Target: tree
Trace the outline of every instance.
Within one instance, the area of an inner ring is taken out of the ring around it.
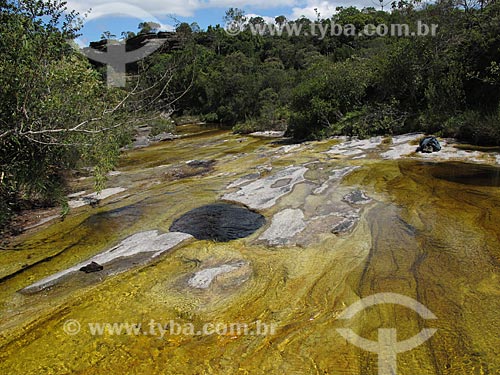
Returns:
[[[158,23],[150,21],[146,22],[142,22],[138,25],[139,33],[139,34],[143,34],[156,33],[160,30],[161,26],[159,23]]]
[[[101,40],[112,40],[116,39],[116,35],[111,33],[110,31],[106,31],[101,34]]]
[[[182,22],[184,23],[180,23],[176,28],[176,33],[185,38],[189,38],[193,32],[192,28],[191,27],[188,23]]]
[[[125,144],[131,127],[144,121],[144,113],[150,118],[170,111],[171,101],[158,102],[140,79],[130,89],[108,89],[97,72],[84,57],[76,52],[66,41],[76,36],[78,28],[74,26],[78,18],[76,13],[67,10],[63,1],[42,2],[35,0],[25,0],[0,6],[0,205],[0,222],[19,207],[19,202],[39,202],[43,204],[65,203],[64,185],[66,171],[86,165],[94,167],[97,191],[103,187],[106,173],[112,168],[117,159],[120,147]],[[155,80],[154,88],[163,92],[167,91],[169,71]]]
[[[235,23],[240,25],[244,24],[247,20],[247,18],[245,15],[245,11],[238,8],[230,8],[230,9],[226,11],[224,18],[223,18],[226,24],[228,24]]]
[[[190,27],[193,33],[200,33],[201,31],[201,29],[198,23],[196,22],[192,22],[190,25]]]
[[[264,25],[265,23],[265,21],[263,17],[258,16],[256,17],[251,17],[249,21],[250,24],[257,25]]]
[[[121,35],[124,40],[126,40],[134,38],[137,35],[134,32],[130,31],[124,31],[126,32],[122,32]]]
[[[287,19],[285,16],[281,15],[279,17],[278,15],[275,19],[276,24],[281,28],[286,23]]]

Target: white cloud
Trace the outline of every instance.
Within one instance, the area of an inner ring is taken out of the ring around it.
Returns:
[[[321,17],[326,18],[330,17],[334,14],[336,6],[332,2],[326,1],[321,2],[309,1],[305,7],[295,7],[292,9],[292,13],[289,18],[293,20],[297,19],[303,16],[310,19],[316,19],[316,13],[315,9],[320,13]]]
[[[322,18],[329,18],[336,13],[336,8],[341,6],[344,7],[355,6],[359,8],[368,7],[372,7],[379,8],[379,0],[357,0],[351,1],[347,0],[335,1],[326,1],[308,0],[306,4],[301,6],[293,7],[292,9],[292,13],[289,17],[289,19],[294,20],[299,18],[303,16],[310,19],[316,19],[316,15],[315,8],[319,12]]]
[[[76,10],[83,14],[91,8],[93,9],[104,6],[114,14],[123,14],[123,11],[131,7],[135,7],[154,16],[164,16],[170,14],[186,17],[194,15],[195,11],[203,9],[238,7],[244,9],[248,7],[259,9],[267,9],[279,7],[292,7],[302,2],[295,0],[276,0],[272,1],[266,0],[187,0],[183,1],[175,0],[125,0],[120,2],[114,1],[90,0],[68,0],[68,7]]]
[[[253,17],[262,17],[266,23],[270,24],[274,24],[275,20],[275,17],[265,16],[264,16],[257,14],[246,14],[247,19],[249,19]]]
[[[264,10],[276,8],[282,8],[289,9],[287,18],[293,20],[305,16],[312,19],[316,19],[315,7],[319,11],[322,17],[326,18],[334,15],[336,6],[355,6],[362,7],[378,5],[378,0],[342,0],[338,1],[324,0],[203,0],[125,0],[121,1],[111,0],[68,0],[68,7],[84,14],[91,8],[90,18],[97,18],[103,16],[127,16],[145,20],[154,20],[158,17],[163,17],[169,15],[184,17],[194,16],[195,12],[199,10],[215,8],[225,9],[236,7],[243,9]]]

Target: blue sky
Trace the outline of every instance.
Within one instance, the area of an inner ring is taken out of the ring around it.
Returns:
[[[176,20],[189,23],[196,22],[204,29],[209,25],[223,24],[223,18],[225,11],[231,7],[235,7],[245,10],[248,16],[258,15],[272,19],[279,15],[284,15],[289,19],[296,19],[302,16],[314,18],[315,13],[313,9],[317,8],[323,17],[329,17],[334,14],[336,6],[374,6],[378,5],[378,0],[341,0],[337,1],[321,0],[194,0],[125,0],[121,1],[111,0],[68,0],[68,7],[84,14],[90,9],[92,10],[85,22],[80,43],[87,44],[91,41],[98,40],[105,30],[119,36],[122,31],[138,31],[137,27],[140,22],[147,21],[155,21],[163,25],[164,30],[176,24]]]

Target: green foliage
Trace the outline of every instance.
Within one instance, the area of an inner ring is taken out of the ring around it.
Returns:
[[[143,34],[154,33],[158,32],[161,27],[161,25],[157,23],[152,21],[147,21],[149,22],[142,22],[138,25],[139,33],[139,34]]]
[[[120,118],[117,111],[113,110],[126,94],[121,90],[107,90],[96,71],[92,68],[86,59],[76,53],[67,41],[75,36],[78,28],[73,26],[77,20],[76,14],[66,11],[65,3],[58,1],[45,2],[28,0],[2,5],[0,11],[0,170],[1,180],[0,189],[0,226],[13,211],[28,204],[47,205],[65,202],[65,178],[68,170],[85,165],[95,166],[96,186],[99,190],[103,187],[106,174],[116,162],[120,145],[124,140],[124,129],[116,126]]]
[[[0,221],[24,199],[48,202],[62,201],[65,171],[83,165],[95,166],[97,189],[104,185],[106,172],[117,160],[120,147],[130,140],[129,124],[153,124],[153,133],[172,130],[167,118],[174,112],[176,116],[200,116],[204,121],[224,123],[240,133],[288,127],[288,134],[299,140],[339,135],[367,136],[418,131],[453,136],[477,144],[500,144],[498,105],[500,101],[500,3],[486,1],[479,7],[465,8],[465,4],[448,1],[440,1],[416,8],[414,0],[394,2],[390,12],[372,9],[340,8],[331,19],[324,19],[318,12],[315,22],[304,17],[294,21],[303,27],[303,35],[293,36],[251,35],[252,26],[265,24],[261,17],[248,18],[242,10],[233,7],[226,12],[225,21],[247,25],[238,36],[229,36],[219,24],[202,32],[196,24],[179,23],[173,38],[179,44],[172,50],[165,49],[136,64],[134,78],[128,77],[137,90],[107,90],[103,84],[103,69],[90,66],[86,60],[76,55],[66,41],[74,37],[79,27],[72,26],[77,19],[76,13],[65,12],[64,3],[58,0],[50,1],[24,0],[0,3]],[[414,32],[418,21],[439,25],[437,37],[383,37],[359,35],[358,31],[370,24],[409,24]],[[354,33],[336,36],[329,33],[323,39],[311,34],[312,29],[332,22],[343,25],[354,24]],[[139,26],[141,35],[158,31],[159,26],[146,21]],[[277,27],[287,27],[291,21],[280,15],[274,20]],[[121,35],[130,39],[134,34],[129,32]]]
[[[468,141],[474,144],[480,144],[499,146],[500,144],[500,109],[497,113],[483,114],[477,111],[471,111],[471,110],[450,118],[445,123],[443,129],[443,134],[447,136],[454,137]]]
[[[328,135],[341,135],[356,136],[360,138],[367,138],[374,135],[384,135],[399,134],[403,132],[407,118],[407,114],[401,111],[399,102],[395,100],[389,103],[377,103],[363,106],[358,110],[348,113],[337,123],[329,129]]]
[[[232,129],[235,134],[249,134],[255,132],[266,130],[268,130],[269,129],[265,127],[263,123],[256,119],[250,119],[246,121],[245,122],[236,124]]]
[[[303,26],[303,34],[294,36],[251,35],[252,26],[264,25],[265,21],[260,17],[247,18],[244,11],[233,7],[226,12],[225,22],[249,23],[238,36],[230,36],[219,26],[194,33],[184,49],[155,57],[158,71],[151,76],[152,81],[166,69],[163,60],[180,61],[173,84],[177,92],[190,85],[190,91],[182,97],[177,106],[179,114],[198,114],[206,121],[223,123],[234,126],[234,131],[244,133],[253,131],[288,127],[288,134],[298,139],[313,139],[342,134],[364,136],[412,131],[456,135],[472,142],[497,143],[493,117],[500,98],[500,69],[498,65],[498,52],[500,48],[500,3],[486,2],[483,7],[463,9],[455,3],[446,1],[418,7],[414,1],[400,1],[392,4],[392,10],[384,12],[371,8],[340,7],[330,20],[319,16],[314,22],[305,18],[291,21],[282,16],[276,17],[275,25],[282,28],[292,21]],[[392,37],[363,36],[358,33],[367,25],[409,24],[409,31],[416,31],[417,22],[439,25],[437,37]],[[330,25],[330,21],[342,25],[354,25],[353,33],[335,36],[327,33],[324,39],[311,35],[313,27]],[[479,118],[468,120],[463,124],[464,113],[475,113]],[[189,33],[188,25],[180,25],[178,33]],[[462,124],[451,126],[448,121]]]
[[[296,139],[319,138],[325,135],[325,129],[330,128],[340,121],[349,112],[353,111],[360,106],[372,79],[371,72],[366,61],[358,59],[351,59],[344,62],[333,64],[326,59],[312,66],[305,74],[306,78],[297,87],[292,98],[291,107],[292,111],[288,133]]]
[[[156,136],[162,133],[174,133],[175,131],[175,125],[170,119],[158,118],[153,121],[151,127],[152,127],[151,132],[151,136]]]

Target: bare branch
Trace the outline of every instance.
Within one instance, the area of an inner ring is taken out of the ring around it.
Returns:
[[[46,142],[35,139],[27,135],[26,134],[26,138],[33,142],[44,145],[61,146],[69,147],[80,146],[91,146],[91,144],[83,143],[63,143],[55,141],[53,142]]]
[[[19,135],[25,137],[30,141],[45,145],[70,146],[85,145],[82,143],[75,144],[71,143],[66,143],[57,137],[58,135],[71,134],[87,134],[91,135],[100,134],[124,126],[152,120],[162,117],[172,116],[174,104],[188,93],[193,84],[195,75],[194,70],[189,86],[180,94],[167,95],[168,100],[162,100],[170,85],[174,77],[174,66],[169,66],[163,75],[150,86],[140,90],[143,75],[139,75],[134,87],[114,106],[103,111],[101,116],[85,120],[69,128],[48,128],[41,123],[36,121],[27,121],[31,123],[30,130],[24,130],[27,124],[23,124],[20,129],[8,130],[0,135],[0,139],[14,132]],[[130,106],[126,113],[130,119],[108,127],[104,127],[96,126],[91,129],[90,125],[102,121],[108,121],[113,119],[112,115],[125,108],[126,106]],[[24,105],[17,109],[23,114],[25,119],[29,120],[29,113]],[[147,94],[153,90],[158,92],[151,97]],[[148,112],[150,115],[146,116],[140,116],[140,114]],[[131,100],[135,98],[138,100]]]
[[[12,130],[7,130],[7,131],[1,134],[0,135],[0,139],[4,138],[5,137],[13,132]]]

